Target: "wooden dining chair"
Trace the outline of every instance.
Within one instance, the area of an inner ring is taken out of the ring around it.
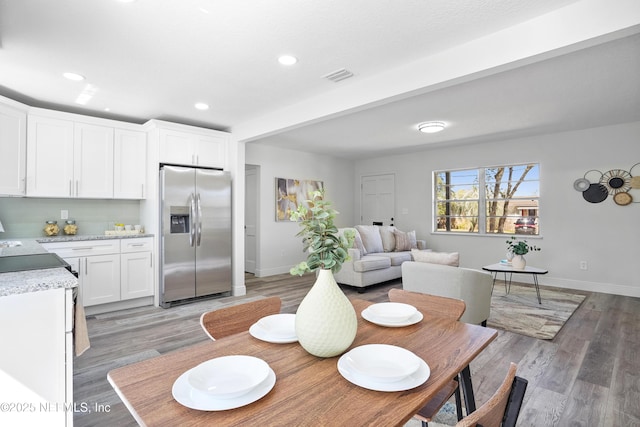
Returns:
[[[200,323],[207,336],[213,340],[221,338],[248,330],[252,324],[266,316],[279,313],[281,308],[281,299],[278,297],[269,297],[262,299],[226,307],[203,313],[200,318]]]
[[[412,305],[424,314],[426,313],[455,320],[459,320],[466,309],[465,301],[457,299],[392,288],[388,293],[389,301],[404,303]],[[428,424],[449,399],[455,394],[457,416],[459,420],[463,418],[459,383],[457,379],[453,379],[413,416],[420,421],[423,427],[427,427]]]
[[[517,365],[511,362],[509,370],[503,382],[494,395],[475,411],[468,415],[457,423],[455,427],[469,427],[479,425],[486,427],[515,427],[525,394],[528,382],[526,379],[516,376]]]

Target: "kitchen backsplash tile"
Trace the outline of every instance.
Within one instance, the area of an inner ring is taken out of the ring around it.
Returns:
[[[56,220],[60,226],[60,234],[63,234],[64,219],[60,218],[62,209],[68,211],[69,219],[74,219],[78,227],[78,234],[103,234],[106,229],[113,227],[114,223],[135,224],[140,224],[140,202],[136,200],[65,199],[25,198],[0,197],[0,219],[6,232],[0,234],[0,240],[19,238],[32,238],[45,236],[43,229],[47,220]]]

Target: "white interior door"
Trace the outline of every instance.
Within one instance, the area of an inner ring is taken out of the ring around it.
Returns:
[[[365,176],[361,177],[361,223],[365,225],[371,225],[375,223],[385,225],[394,225],[395,219],[395,174]]]
[[[255,274],[257,261],[256,259],[257,249],[257,210],[258,180],[258,170],[256,166],[247,165],[245,169],[245,246],[245,271],[250,273]]]

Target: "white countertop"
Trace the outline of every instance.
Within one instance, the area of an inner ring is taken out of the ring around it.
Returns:
[[[47,269],[0,273],[0,297],[5,296],[58,288],[73,288],[78,286],[78,279],[67,270],[62,268]],[[21,245],[12,247],[0,248],[0,257],[38,254],[47,252],[40,243],[117,239],[127,239],[145,237],[153,237],[153,234],[137,234],[133,235],[94,235],[56,236],[39,238],[13,239],[6,239],[10,241],[20,241]]]
[[[125,235],[64,235],[47,237],[43,237],[35,239],[38,243],[49,243],[58,242],[77,241],[104,240],[121,239],[127,239],[147,237],[154,237],[154,234],[127,234]]]
[[[52,268],[50,269],[34,270],[4,273],[0,273],[0,297],[19,294],[42,291],[59,288],[74,288],[78,286],[78,279],[66,269],[62,268]]]

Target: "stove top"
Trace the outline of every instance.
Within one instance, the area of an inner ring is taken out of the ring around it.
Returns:
[[[57,255],[53,253],[45,253],[41,254],[21,255],[0,257],[0,273],[23,271],[31,270],[55,268],[65,268],[71,271],[70,265]]]

